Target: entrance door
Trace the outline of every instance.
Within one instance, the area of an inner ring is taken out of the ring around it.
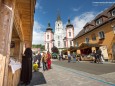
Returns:
[[[105,46],[101,46],[100,48],[102,52],[103,58],[107,60],[108,60],[108,56],[107,47]]]
[[[115,59],[115,42],[112,47],[113,59],[114,61]]]

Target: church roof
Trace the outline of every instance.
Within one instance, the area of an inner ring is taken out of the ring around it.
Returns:
[[[51,26],[50,28],[50,23],[48,23],[48,27],[47,27],[46,31],[51,30],[53,33]]]
[[[68,20],[68,25],[67,23],[66,27],[73,27],[73,26],[70,21],[70,17]]]

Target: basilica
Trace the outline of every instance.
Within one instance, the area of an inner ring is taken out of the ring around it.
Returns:
[[[45,49],[46,51],[50,51],[51,53],[51,49],[54,45],[55,46],[59,49],[60,54],[62,50],[71,47],[69,46],[73,46],[73,41],[72,40],[74,37],[74,27],[71,23],[69,18],[68,21],[68,22],[65,28],[61,19],[60,15],[58,15],[55,23],[55,28],[53,33],[53,30],[50,25],[50,23],[48,23],[48,27],[46,28],[45,37]]]

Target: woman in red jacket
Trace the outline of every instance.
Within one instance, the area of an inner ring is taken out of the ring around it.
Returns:
[[[51,55],[48,51],[47,53],[47,63],[48,69],[51,69]]]

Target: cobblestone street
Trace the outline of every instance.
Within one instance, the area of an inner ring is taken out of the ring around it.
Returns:
[[[42,68],[40,68],[39,72],[33,72],[33,78],[30,85],[27,86],[115,86],[115,82],[114,82],[115,80],[114,75],[115,77],[115,72],[105,74],[97,75],[89,73],[88,73],[81,71],[70,68],[64,67],[54,64],[52,64],[52,69],[47,71],[42,71]],[[73,63],[74,65],[76,64],[74,63]]]

